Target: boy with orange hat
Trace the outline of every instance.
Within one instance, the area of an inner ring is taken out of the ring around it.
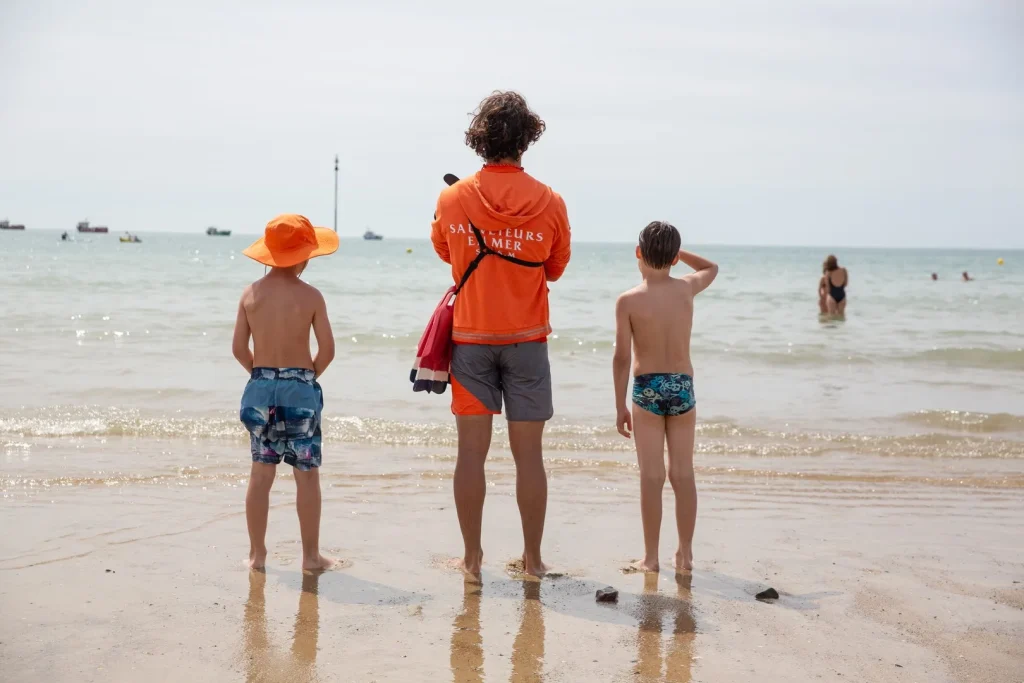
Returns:
[[[322,391],[316,380],[334,359],[335,345],[324,299],[318,290],[298,279],[311,258],[336,252],[339,241],[336,233],[326,228],[314,228],[305,217],[286,213],[267,223],[264,236],[242,252],[272,270],[244,290],[239,305],[233,339],[233,355],[251,376],[241,399],[240,419],[250,433],[252,466],[246,498],[246,516],[250,540],[249,567],[256,569],[264,567],[267,551],[265,540],[269,506],[269,496],[278,464],[283,461],[294,468],[303,557],[302,566],[305,570],[328,570],[335,562],[319,553],[321,497],[318,469],[321,463],[321,431]],[[316,337],[318,349],[314,358],[309,347],[310,327]]]

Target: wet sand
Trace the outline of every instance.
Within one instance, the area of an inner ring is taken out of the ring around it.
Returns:
[[[467,584],[449,567],[461,544],[450,491],[450,453],[346,446],[325,468],[323,545],[349,565],[316,577],[300,572],[292,479],[284,470],[273,490],[267,571],[254,574],[241,565],[247,549],[243,511],[245,470],[234,447],[202,443],[206,465],[175,477],[67,478],[39,486],[10,486],[23,467],[8,453],[0,520],[5,530],[0,547],[0,655],[4,681],[548,681],[1018,681],[1024,670],[1024,549],[1020,539],[1024,490],[1006,484],[998,462],[990,460],[965,473],[975,484],[957,487],[921,479],[749,475],[718,467],[699,474],[700,504],[693,575],[676,576],[669,569],[675,528],[665,516],[661,575],[622,575],[619,570],[642,550],[635,475],[630,467],[588,466],[586,457],[552,463],[545,559],[567,576],[535,582],[508,575],[504,565],[521,551],[512,466],[507,452],[496,452],[490,466],[484,528],[485,566],[482,585]],[[165,445],[106,439],[76,444],[75,461],[95,462],[101,451],[153,458]],[[596,604],[593,593],[608,584],[620,589],[618,605]],[[771,585],[783,595],[776,603],[758,603],[753,595]]]

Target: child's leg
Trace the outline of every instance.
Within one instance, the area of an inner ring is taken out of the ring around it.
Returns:
[[[303,556],[302,569],[313,570],[328,569],[334,564],[333,560],[320,554],[319,547],[319,535],[321,512],[321,494],[319,478],[319,468],[314,467],[306,471],[295,469],[294,473],[297,489],[296,507],[298,513]]]
[[[276,465],[254,462],[251,468],[251,473],[246,495],[246,519],[250,540],[249,567],[259,569],[264,566],[267,553],[265,540],[269,508],[269,497],[276,471]]]
[[[697,512],[697,499],[693,467],[693,458],[696,417],[695,407],[683,415],[666,418],[666,425],[669,459],[668,476],[676,497],[676,517],[679,540],[679,548],[676,555],[676,568],[682,570],[692,570],[692,544]]]
[[[666,476],[664,456],[666,434],[665,430],[666,418],[652,413],[636,405],[632,405],[634,437],[636,447],[641,481],[640,492],[641,512],[644,535],[645,556],[638,568],[644,571],[659,572],[659,540],[662,517],[662,496]]]

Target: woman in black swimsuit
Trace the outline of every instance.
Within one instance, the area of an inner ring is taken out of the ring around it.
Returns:
[[[846,268],[839,266],[836,256],[829,254],[823,265],[823,275],[819,283],[819,302],[821,313],[840,317],[845,315],[846,299],[845,288],[848,283],[848,272]]]

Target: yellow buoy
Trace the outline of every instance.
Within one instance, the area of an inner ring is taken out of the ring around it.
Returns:
[[[407,248],[406,251],[406,253],[412,253],[412,248]]]
[[[1000,266],[1004,265],[1004,261],[1001,257],[997,259],[997,265],[1001,265]]]

